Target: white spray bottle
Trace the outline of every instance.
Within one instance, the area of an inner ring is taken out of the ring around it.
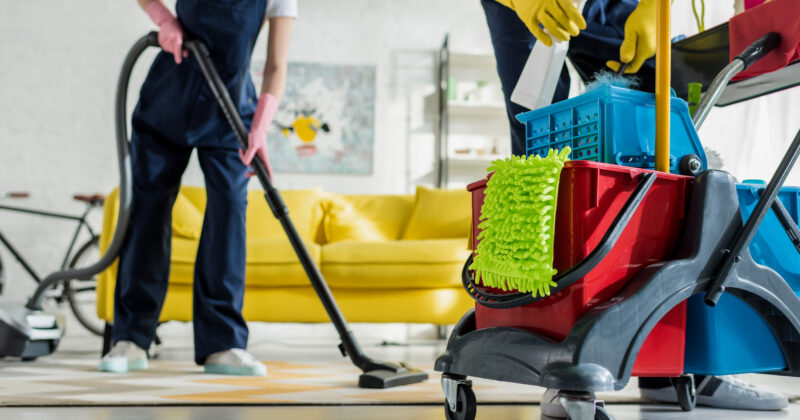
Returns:
[[[568,52],[569,42],[559,41],[551,36],[554,42],[550,47],[539,41],[535,43],[511,96],[511,101],[532,110],[551,104],[555,91]],[[580,0],[577,7],[582,14],[586,0]]]

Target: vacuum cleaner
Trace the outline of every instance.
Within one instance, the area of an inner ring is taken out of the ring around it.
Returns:
[[[119,254],[129,222],[132,202],[132,181],[129,143],[127,129],[127,96],[129,81],[133,68],[141,54],[150,47],[158,47],[158,32],[151,32],[138,40],[126,56],[118,82],[115,106],[116,138],[120,182],[119,193],[119,212],[115,231],[108,249],[98,262],[86,268],[57,272],[45,278],[25,305],[0,307],[0,356],[13,356],[28,360],[53,353],[64,333],[63,321],[43,311],[42,302],[46,291],[59,283],[73,279],[91,277],[101,272],[113,263]],[[337,331],[342,341],[339,348],[343,355],[350,358],[353,364],[363,371],[359,378],[359,386],[363,388],[387,388],[421,382],[429,378],[426,372],[413,368],[404,362],[394,363],[373,360],[363,352],[349,327],[320,271],[313,261],[289,217],[288,209],[277,190],[272,183],[264,162],[256,155],[251,165],[265,192],[265,198],[273,214],[280,222],[292,245],[312,285]],[[229,94],[211,61],[207,47],[200,40],[187,40],[183,46],[194,56],[220,107],[243,149],[247,148],[248,131],[243,123]]]

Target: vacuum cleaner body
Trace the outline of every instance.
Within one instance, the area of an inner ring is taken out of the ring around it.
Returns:
[[[38,311],[28,309],[23,303],[6,303],[0,306],[0,357],[12,356],[21,358],[25,360],[32,360],[50,354],[55,351],[64,333],[64,320],[57,316]]]

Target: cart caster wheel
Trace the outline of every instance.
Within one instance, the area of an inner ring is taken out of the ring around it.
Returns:
[[[614,417],[609,413],[605,407],[596,407],[595,416],[595,420],[614,420]]]
[[[477,403],[475,395],[471,388],[464,385],[458,385],[457,392],[456,408],[455,411],[451,410],[449,403],[445,401],[445,408],[446,418],[449,420],[475,420],[477,408]]]
[[[471,381],[461,378],[456,378],[446,375],[442,375],[442,385],[446,398],[444,406],[447,420],[475,420],[477,408],[477,403],[475,395],[471,387]]]
[[[687,154],[682,157],[679,162],[679,167],[678,167],[680,174],[691,176],[695,176],[699,175],[702,171],[702,161],[697,155],[693,154]]]
[[[683,411],[691,411],[695,408],[697,399],[696,390],[693,375],[683,375],[680,377],[672,379],[673,385],[676,390],[679,404]]]
[[[584,393],[574,393],[567,391],[562,391],[559,397],[559,402],[564,408],[567,413],[567,420],[614,420],[614,417],[606,410],[604,401],[593,399]]]

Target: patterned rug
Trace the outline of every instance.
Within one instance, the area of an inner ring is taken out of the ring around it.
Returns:
[[[344,361],[335,363],[302,363],[275,361],[267,361],[269,376],[260,378],[211,375],[202,373],[202,369],[190,363],[154,360],[147,371],[124,374],[103,373],[96,370],[96,359],[71,359],[52,356],[30,363],[11,361],[0,361],[0,406],[104,405],[200,405],[204,404],[311,405],[424,404],[443,404],[443,395],[439,382],[440,374],[428,369],[430,379],[421,383],[383,390],[357,388],[359,370]],[[535,387],[478,379],[473,379],[473,386],[478,400],[481,404],[504,403],[538,403],[543,389]],[[609,401],[620,402],[640,402],[636,388],[601,396]]]
[[[269,375],[265,377],[241,377],[204,374],[201,368],[191,363],[168,360],[151,360],[149,370],[125,374],[97,372],[97,359],[82,357],[71,358],[55,355],[30,363],[8,360],[0,361],[0,406],[33,406],[206,405],[348,405],[401,404],[443,404],[443,396],[439,381],[440,373],[432,371],[432,364],[427,367],[430,379],[422,383],[382,390],[358,388],[357,382],[360,371],[345,360],[324,363],[275,361],[266,361]],[[482,404],[530,404],[539,402],[543,388],[472,378],[478,402]],[[769,389],[785,393],[794,401],[798,400],[800,385],[796,378],[784,378],[762,375],[745,375],[744,379]],[[635,378],[620,392],[598,394],[598,398],[614,403],[641,403]]]

